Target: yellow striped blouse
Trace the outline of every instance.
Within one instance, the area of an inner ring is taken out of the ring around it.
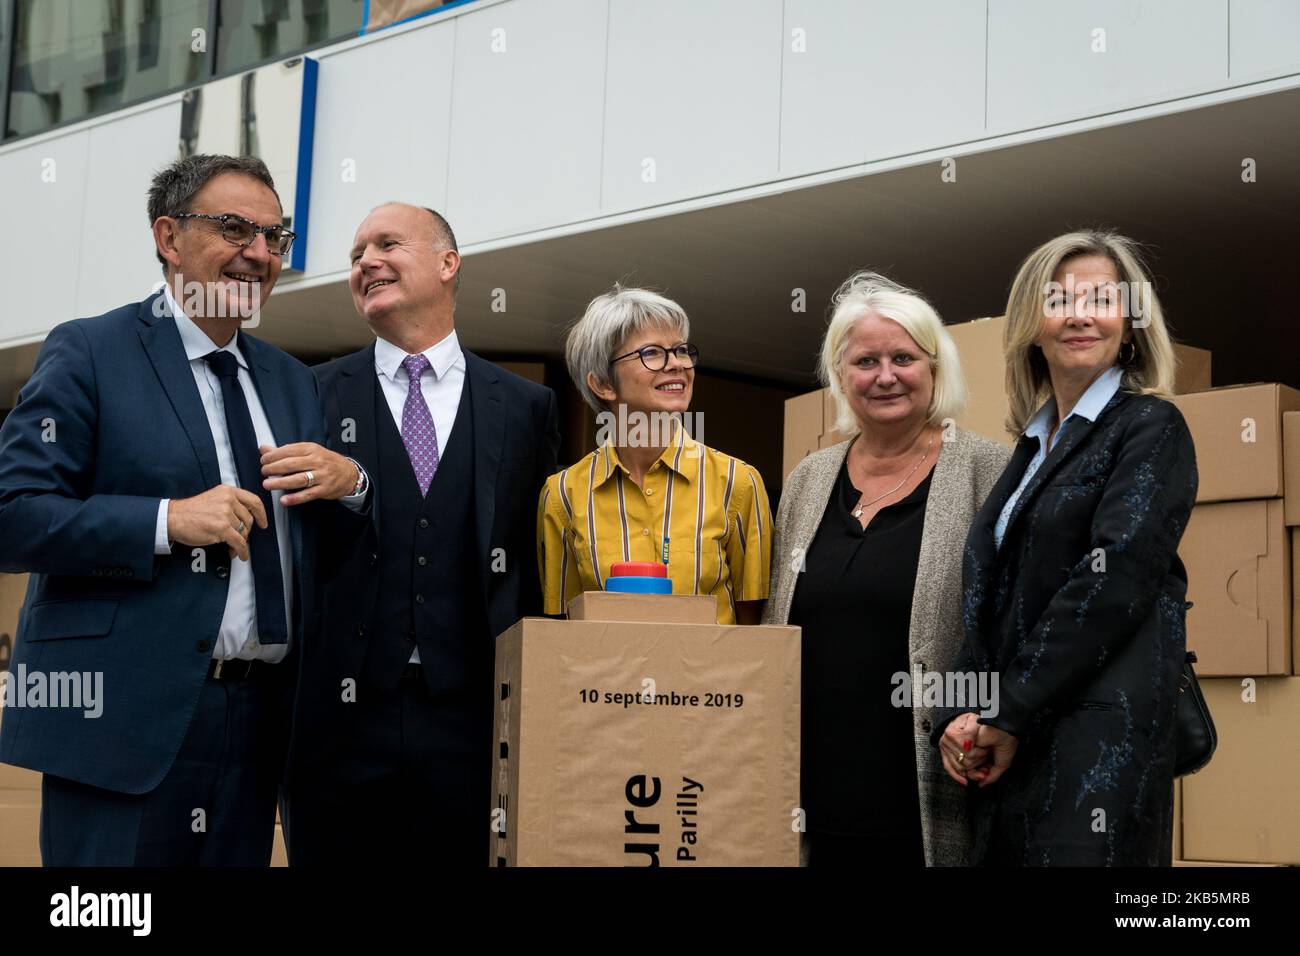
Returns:
[[[547,480],[540,496],[538,512],[538,562],[546,614],[561,614],[569,600],[585,590],[602,590],[612,563],[623,561],[667,561],[674,594],[713,594],[717,599],[717,623],[736,624],[736,602],[767,599],[773,534],[769,502],[760,474],[751,465],[698,443],[680,428],[675,439],[647,472],[642,489],[633,480],[609,443]]]

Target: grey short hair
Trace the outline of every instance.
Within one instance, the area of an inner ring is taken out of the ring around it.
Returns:
[[[602,383],[611,383],[610,360],[615,357],[615,350],[630,337],[650,325],[666,325],[674,329],[683,341],[689,340],[689,320],[684,310],[675,302],[650,290],[639,288],[625,288],[617,284],[609,291],[596,297],[588,305],[583,316],[568,331],[565,346],[565,359],[571,377],[586,403],[598,413],[606,409],[605,404],[591,389],[587,381],[589,373]]]
[[[818,368],[820,381],[831,391],[837,413],[835,429],[845,434],[856,435],[861,429],[850,408],[841,384],[842,364],[850,333],[861,318],[872,313],[898,323],[929,358],[934,382],[928,417],[929,424],[938,425],[960,414],[966,403],[966,387],[956,346],[935,309],[918,293],[875,272],[859,271],[844,281],[833,296],[831,317],[822,345]]]
[[[179,159],[160,170],[154,175],[147,196],[147,210],[151,227],[160,217],[172,217],[192,211],[193,199],[209,181],[218,175],[230,172],[239,173],[259,181],[270,189],[283,209],[271,175],[265,163],[257,157],[214,154],[197,154]],[[156,255],[166,276],[167,262],[156,250]]]

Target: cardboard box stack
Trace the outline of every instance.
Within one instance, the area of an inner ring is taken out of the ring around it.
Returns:
[[[1292,674],[1292,585],[1291,546],[1284,514],[1283,415],[1300,407],[1300,391],[1276,384],[1228,386],[1180,396],[1175,400],[1190,428],[1196,446],[1199,481],[1197,503],[1179,549],[1189,577],[1188,647],[1198,654],[1197,674],[1206,677],[1284,676]]]
[[[589,593],[570,603],[570,620],[526,618],[497,639],[495,736],[499,749],[493,777],[493,810],[488,859],[491,865],[746,866],[798,865],[800,640],[798,627],[717,626],[713,598]]]
[[[1300,656],[1295,654],[1296,600],[1300,593],[1295,556],[1300,524],[1300,391],[1277,384],[1250,384],[1208,390],[1176,398],[1196,443],[1199,480],[1197,502],[1179,550],[1189,577],[1188,647],[1198,654],[1197,671],[1219,734],[1219,748],[1208,768],[1182,781],[1182,855],[1189,861],[1251,865],[1300,864],[1300,819],[1294,814],[1294,794],[1300,786],[1295,729],[1300,723]]]
[[[848,437],[835,431],[834,424],[836,415],[834,402],[829,389],[822,389],[786,400],[783,430],[782,480],[788,477],[798,463],[810,453],[838,443]]]

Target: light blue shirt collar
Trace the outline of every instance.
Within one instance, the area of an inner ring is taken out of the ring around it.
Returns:
[[[1087,389],[1057,430],[1052,445],[1058,437],[1065,424],[1071,417],[1078,416],[1094,422],[1119,389],[1122,381],[1123,371],[1117,366],[1113,366],[1099,376]],[[1056,415],[1056,402],[1054,396],[1046,402],[1031,419],[1025,429],[1025,436],[1039,438],[1040,446],[1045,445]]]
[[[218,350],[233,353],[242,368],[248,369],[248,364],[238,346],[238,329],[226,345],[218,348],[209,337],[187,314],[176,301],[169,286],[164,284],[162,291],[171,314],[174,318],[188,360],[192,362]]]

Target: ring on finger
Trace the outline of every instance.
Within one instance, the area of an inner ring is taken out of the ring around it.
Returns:
[[[307,470],[305,474],[307,481],[305,488],[312,488],[316,482],[313,471]]]
[[[966,754],[963,752],[959,752],[957,755],[957,759],[958,763],[964,765]]]
[[[241,519],[236,526],[236,530],[238,534],[243,534],[246,528],[246,525]]]

